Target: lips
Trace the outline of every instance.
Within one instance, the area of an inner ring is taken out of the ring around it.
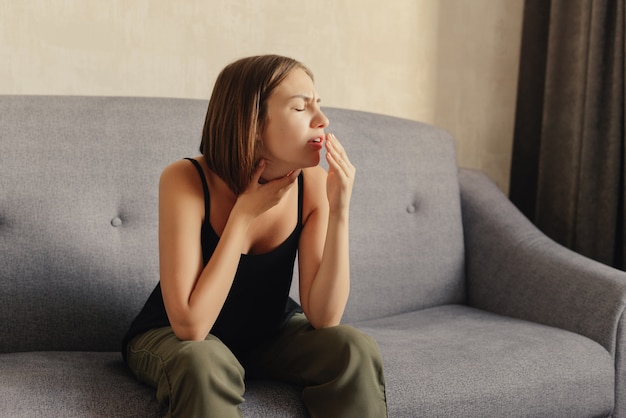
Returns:
[[[321,150],[323,147],[323,138],[321,135],[320,137],[316,137],[308,141],[307,144],[316,150]]]

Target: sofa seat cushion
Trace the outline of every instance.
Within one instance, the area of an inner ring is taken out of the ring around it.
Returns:
[[[28,352],[0,354],[0,416],[25,418],[36,417],[74,417],[78,418],[95,417],[160,417],[162,412],[156,401],[155,390],[136,381],[123,363],[119,353],[105,352]],[[246,385],[245,401],[241,407],[244,416],[257,417],[293,417],[306,416],[301,400],[301,390],[294,386],[277,382],[249,381]]]
[[[428,411],[428,416],[451,417],[520,416],[581,417],[610,415],[613,405],[613,361],[604,348],[586,337],[549,327],[496,315],[461,305],[448,305],[356,324],[378,340],[384,361],[390,417],[414,417],[417,411]],[[97,352],[30,352],[0,354],[0,409],[5,416],[18,417],[60,416],[67,417],[139,417],[160,416],[153,389],[136,382],[123,364],[119,353]],[[292,417],[305,416],[298,387],[276,382],[248,381],[242,411],[246,417]]]
[[[588,338],[569,332],[537,324],[500,316],[466,306],[449,305],[356,324],[359,328],[370,334],[378,341],[383,357],[391,417],[416,417],[420,411],[431,417],[576,417],[609,416],[613,408],[614,398],[614,360],[604,348]]]

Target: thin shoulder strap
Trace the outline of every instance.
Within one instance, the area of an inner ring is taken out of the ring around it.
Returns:
[[[191,161],[196,168],[199,173],[202,183],[204,195],[205,205],[205,219],[209,219],[208,218],[210,211],[210,198],[207,181],[203,170],[198,161],[189,157],[184,159]],[[303,173],[301,172],[298,177],[298,225],[302,226],[302,222],[303,218],[302,214],[303,210],[303,197],[304,193],[303,188],[304,184],[303,179]]]
[[[184,158],[187,160],[191,161],[196,168],[199,173],[201,180],[203,188],[204,197],[205,205],[205,219],[209,219],[210,207],[210,199],[208,186],[206,178],[203,170],[201,166],[197,160],[190,158]]]
[[[298,177],[298,225],[302,226],[302,222],[303,218],[302,214],[303,210],[303,174],[301,171]]]

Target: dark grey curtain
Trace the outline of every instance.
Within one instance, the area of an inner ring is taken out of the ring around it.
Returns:
[[[625,265],[624,228],[625,162],[624,131],[624,71],[625,45],[624,40],[625,0],[526,0],[525,5],[510,189],[510,198],[533,222],[549,236],[575,251],[610,265],[623,269]]]

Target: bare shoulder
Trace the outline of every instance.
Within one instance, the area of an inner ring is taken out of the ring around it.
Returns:
[[[185,178],[189,179],[195,173],[198,178],[197,170],[190,161],[184,159],[182,160],[178,160],[169,164],[169,165],[165,167],[161,174],[161,179],[168,181],[184,180]]]
[[[161,174],[159,185],[159,192],[162,203],[183,203],[187,204],[194,203],[198,204],[203,202],[203,193],[201,180],[197,170],[191,162],[187,160],[178,160],[168,165]]]
[[[174,187],[197,186],[202,184],[197,170],[191,162],[187,160],[178,160],[165,167],[161,174],[160,181],[162,187],[172,186]]]

